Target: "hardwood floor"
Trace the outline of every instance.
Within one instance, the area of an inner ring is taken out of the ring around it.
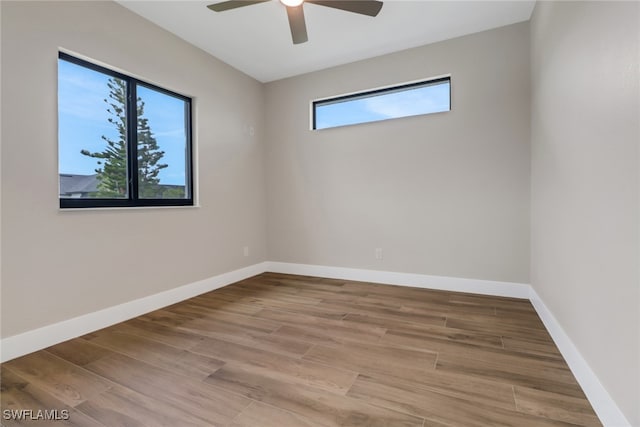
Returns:
[[[529,302],[523,300],[278,274],[266,273],[131,320],[2,364],[1,404],[3,425],[104,426],[230,426],[234,427],[345,426],[593,426],[601,425],[582,391]],[[5,419],[6,410],[65,410],[69,419],[56,421]]]

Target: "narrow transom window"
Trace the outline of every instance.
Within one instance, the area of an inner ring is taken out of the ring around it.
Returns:
[[[191,119],[191,102],[190,98],[60,52],[58,63],[58,141],[59,200],[61,208],[163,206],[193,206]]]
[[[312,129],[321,129],[420,115],[449,111],[451,107],[450,77],[439,78],[405,84],[313,101],[312,106]]]

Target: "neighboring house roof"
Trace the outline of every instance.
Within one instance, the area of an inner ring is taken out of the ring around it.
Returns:
[[[66,174],[59,174],[59,196],[67,196],[80,194],[82,198],[90,193],[94,193],[98,191],[98,187],[99,181],[96,174],[90,175]],[[161,184],[157,186],[161,189],[185,189],[184,185],[165,184]]]
[[[90,175],[60,174],[59,177],[60,195],[65,195],[81,193],[85,194],[97,191],[98,181],[96,174]]]

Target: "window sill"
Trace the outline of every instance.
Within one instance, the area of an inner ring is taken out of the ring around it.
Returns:
[[[84,212],[88,211],[92,212],[115,211],[121,211],[126,210],[126,211],[149,210],[159,210],[192,209],[198,209],[202,206],[198,205],[193,205],[191,206],[139,206],[131,207],[133,206],[123,207],[98,207],[76,208],[62,208],[58,207],[58,212]]]

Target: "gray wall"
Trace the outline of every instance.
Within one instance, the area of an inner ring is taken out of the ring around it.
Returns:
[[[266,257],[266,237],[262,131],[263,125],[263,88],[261,84],[113,2],[2,2],[2,287],[2,338],[263,261]],[[199,208],[82,211],[62,212],[58,210],[57,165],[57,57],[59,47],[82,54],[169,89],[195,97],[195,139],[197,150]],[[256,126],[256,136],[251,137],[245,128],[250,125]],[[250,257],[243,257],[242,246],[250,246]]]
[[[529,142],[529,59],[528,22],[489,31],[266,84],[266,160],[268,195],[268,251],[270,261],[303,263],[529,283],[529,186],[530,165]],[[452,81],[452,112],[316,131],[309,131],[309,102],[314,99],[451,73]],[[374,248],[383,248],[383,261],[375,260]]]
[[[546,303],[633,426],[640,425],[640,332],[639,172],[640,110],[638,24],[640,20],[640,5],[636,2],[538,2],[531,23],[532,85],[532,285]]]

